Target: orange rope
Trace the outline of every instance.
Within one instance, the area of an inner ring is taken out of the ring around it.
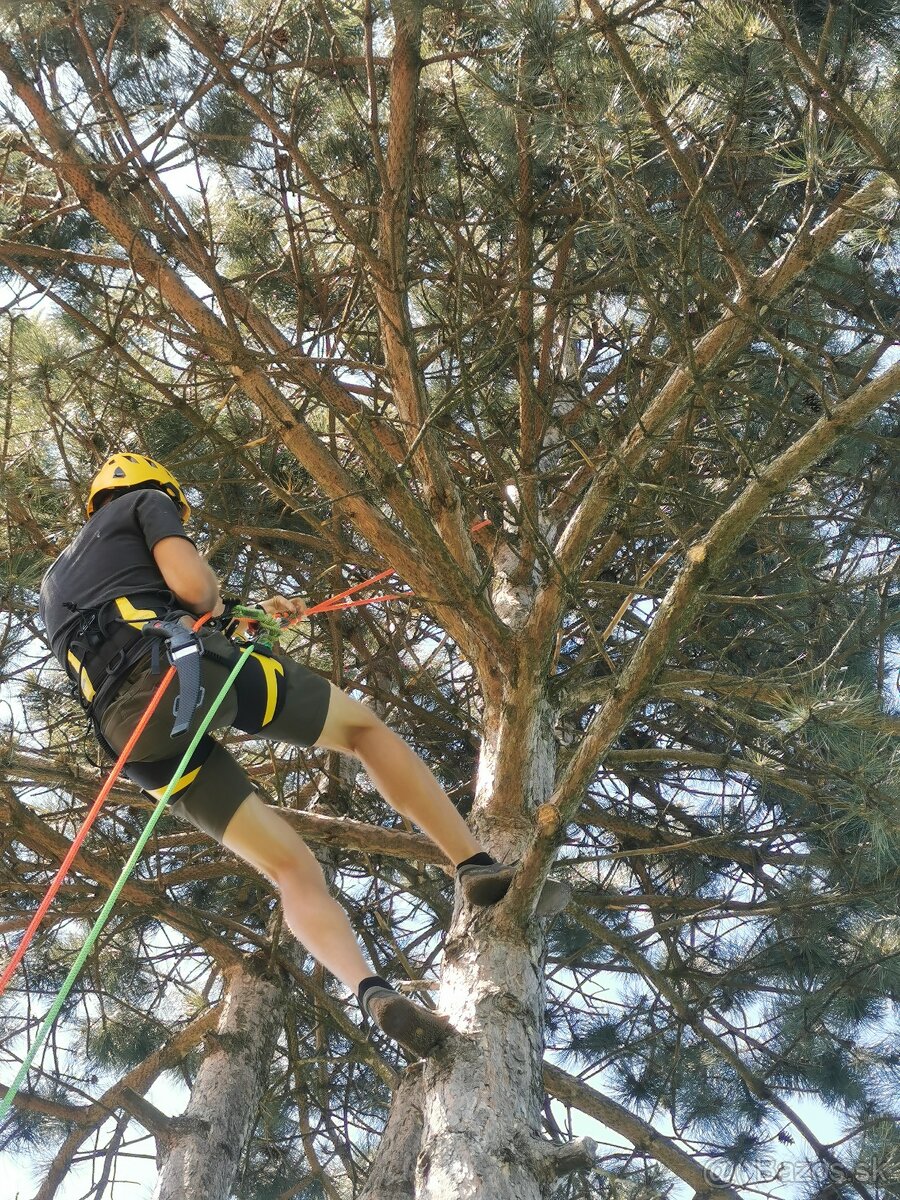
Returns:
[[[393,568],[389,568],[359,583],[354,585],[306,610],[305,616],[311,615],[320,612],[326,611],[332,607],[340,607],[339,602],[348,596],[384,579],[393,574]]]
[[[354,607],[380,603],[398,599],[407,599],[415,595],[412,591],[402,593],[392,593],[364,599],[359,599],[326,606],[318,604],[315,609],[307,610],[307,615],[312,612],[320,613],[337,612]]]
[[[78,852],[134,747],[160,702],[175,673],[175,667],[169,667],[142,716],[126,743],[63,860],[44,898],[33,917],[22,939],[0,978],[0,997],[31,942],[33,936],[49,908]],[[192,627],[195,632],[211,617],[208,612],[198,619]]]

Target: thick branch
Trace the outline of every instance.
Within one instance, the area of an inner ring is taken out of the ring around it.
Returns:
[[[701,1165],[674,1142],[620,1104],[602,1095],[583,1082],[558,1067],[545,1063],[543,1067],[544,1084],[551,1096],[593,1118],[627,1139],[637,1150],[661,1163],[695,1190],[694,1200],[741,1200],[740,1194],[710,1169]]]
[[[450,865],[444,855],[432,841],[422,835],[386,828],[344,818],[330,817],[319,813],[299,811],[273,806],[273,811],[277,812],[305,838],[313,843],[442,866]],[[16,753],[4,766],[7,774],[23,782],[35,781],[60,786],[91,800],[100,779],[84,779],[72,774],[70,764],[60,767],[49,767],[37,756]],[[118,797],[122,803],[131,804],[138,798],[134,786],[125,784],[113,790],[113,798]]]
[[[17,258],[34,259],[56,263],[75,263],[127,270],[131,267],[128,259],[122,256],[111,256],[79,252],[0,239],[0,256],[14,262]]]
[[[174,1136],[161,1142],[162,1164],[157,1187],[158,1200],[183,1200],[186,1194],[202,1197],[230,1197],[240,1161],[257,1116],[257,1108],[265,1089],[279,1033],[283,1026],[287,1008],[289,989],[283,977],[262,976],[242,965],[224,971],[224,992],[220,1019],[215,1033],[208,1036],[205,1056],[196,1075],[185,1115],[191,1124],[182,1123]]]
[[[831,413],[822,417],[798,441],[757,474],[731,506],[715,521],[708,534],[687,551],[685,564],[656,613],[648,631],[613,688],[611,694],[592,719],[580,745],[558,783],[549,804],[558,808],[558,821],[541,821],[537,836],[524,858],[509,895],[510,915],[534,899],[554,853],[557,836],[573,818],[598,761],[611,748],[641,696],[647,691],[664,662],[669,645],[702,603],[705,590],[724,567],[734,547],[775,496],[825,454],[843,435],[900,390],[900,362],[857,390]]]
[[[430,405],[416,348],[416,339],[409,313],[408,243],[413,167],[415,158],[422,21],[422,0],[395,0],[392,5],[395,39],[391,58],[390,109],[382,193],[379,209],[379,247],[382,270],[372,278],[379,312],[385,356],[395,404],[403,422],[413,461],[423,483],[431,514],[457,564],[474,581],[480,573],[467,527],[461,496],[446,461],[445,451],[430,424]]]
[[[644,639],[613,688],[612,693],[591,722],[579,748],[559,782],[552,802],[561,807],[564,821],[571,815],[600,757],[609,749],[635,704],[663,664],[670,643],[702,601],[703,592],[724,567],[735,545],[776,496],[829,450],[848,430],[865,418],[900,389],[900,363],[896,363],[877,378],[856,391],[831,414],[822,417],[800,438],[751,481],[733,504],[715,521],[708,534],[687,551],[686,564],[664,598]]]
[[[592,1138],[582,1137],[569,1142],[560,1144],[544,1141],[539,1142],[538,1156],[544,1159],[545,1165],[549,1167],[553,1177],[558,1178],[571,1174],[588,1171],[595,1165],[598,1149],[597,1144]]]
[[[382,854],[408,861],[434,864],[450,870],[451,865],[441,850],[429,839],[422,835],[374,826],[344,818],[334,818],[307,812],[297,812],[280,808],[275,808],[302,836],[312,842],[372,854]]]

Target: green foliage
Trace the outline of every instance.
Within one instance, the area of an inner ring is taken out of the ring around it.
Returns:
[[[821,34],[827,18],[833,40],[850,37],[862,38],[886,37],[898,30],[897,8],[888,0],[848,0],[837,5],[830,0],[792,0],[791,7],[799,20],[811,32]]]
[[[699,13],[680,49],[679,72],[685,84],[697,93],[697,111],[715,112],[719,122],[725,113],[739,117],[751,127],[775,129],[780,123],[779,94],[781,90],[780,64],[772,52],[772,28],[755,6],[735,3],[714,4]]]
[[[43,1156],[48,1145],[56,1142],[70,1130],[70,1125],[36,1109],[18,1109],[4,1132],[4,1148],[13,1154]],[[36,1093],[41,1099],[56,1103],[65,1102],[66,1091],[51,1080],[38,1083]]]
[[[329,595],[393,561],[376,535],[377,517],[429,572],[413,603],[351,611],[299,627],[290,652],[368,700],[419,752],[461,809],[501,842],[534,824],[525,806],[497,831],[477,792],[486,680],[510,693],[539,675],[560,776],[677,583],[688,552],[757,477],[896,356],[896,190],[811,259],[794,285],[745,315],[747,339],[700,368],[696,356],[745,296],[839,212],[900,144],[896,6],[883,1],[780,5],[824,87],[753,0],[612,6],[627,64],[586,7],[545,0],[424,8],[416,123],[407,162],[391,160],[393,9],[325,4],[205,1],[180,5],[184,30],[154,6],[5,4],[2,34],[88,162],[88,178],[173,276],[138,275],[136,244],[85,213],[30,116],[10,101],[0,144],[0,270],[18,305],[0,326],[0,484],[7,519],[0,524],[0,673],[5,804],[0,862],[11,946],[57,863],[54,837],[70,838],[98,782],[94,741],[44,649],[35,613],[41,573],[80,526],[87,479],[110,450],[124,446],[165,460],[186,486],[197,512],[192,534],[231,593]],[[659,641],[653,669],[618,738],[587,783],[559,865],[580,897],[547,931],[547,1051],[743,1187],[782,1200],[766,1162],[806,1154],[799,1131],[763,1095],[827,1106],[837,1154],[848,1167],[897,1162],[897,764],[896,411],[886,404],[788,482],[737,545],[684,624]],[[148,1058],[220,997],[222,947],[278,962],[288,941],[272,886],[168,815],[138,876],[152,900],[127,905],[68,1005],[43,1070],[62,1074],[54,1100],[81,1104]],[[399,1067],[393,1048],[350,1035],[337,995],[305,962],[242,1161],[236,1197],[357,1196],[391,1099],[373,1056]],[[451,910],[450,884],[436,867],[318,846],[370,956],[388,975],[435,975]],[[259,789],[286,806],[400,829],[369,781],[327,753],[231,741]],[[535,585],[562,588],[558,645],[537,664],[514,656],[518,630],[487,668],[448,635],[457,585],[496,609]],[[86,869],[73,873],[3,1009],[3,1034],[15,1040],[57,987],[104,892]],[[558,1200],[656,1200],[676,1187],[647,1154],[613,1146],[598,1171],[559,1182]],[[91,852],[111,871],[147,816],[146,800],[123,786],[92,830]],[[452,510],[464,526],[491,517],[454,580],[419,534]],[[619,464],[583,559],[560,573],[560,538],[609,464]],[[59,1136],[62,1123],[22,1109],[3,1135],[35,1150]],[[176,295],[175,279],[237,340],[230,364]],[[278,419],[238,384],[248,369],[264,374],[285,407]],[[400,327],[383,307],[396,282],[383,265],[393,252],[409,288]],[[681,379],[685,390],[671,420],[650,430],[646,418]],[[809,1164],[817,1200],[845,1194],[821,1165]],[[266,126],[215,65],[220,59],[270,116]],[[189,1083],[206,1051],[201,1042],[167,1076]],[[98,1160],[129,1153],[105,1132],[93,1134]],[[12,799],[33,808],[49,837],[27,832]],[[299,435],[330,456],[326,487]],[[517,761],[519,709],[513,708],[505,761]],[[440,465],[450,483],[429,490],[423,462]],[[396,336],[421,396],[396,371]],[[332,1190],[305,1155],[303,1122]]]
[[[327,1200],[328,1194],[320,1180],[310,1173],[301,1158],[292,1162],[261,1169],[258,1164],[254,1164],[256,1169],[248,1186],[238,1188],[235,1194],[238,1200],[279,1200],[288,1189],[299,1200]]]
[[[597,1056],[605,1058],[619,1049],[623,1044],[622,1022],[610,1016],[601,1016],[573,1036],[571,1047],[572,1051],[592,1060]]]
[[[166,1024],[131,1008],[115,1013],[107,1014],[98,1031],[90,1039],[90,1064],[108,1071],[121,1072],[136,1066],[167,1042],[169,1031]]]
[[[665,1200],[672,1195],[672,1184],[661,1170],[652,1166],[641,1171],[636,1171],[608,1180],[607,1200]]]
[[[212,161],[235,167],[245,161],[253,146],[252,134],[257,120],[227,88],[214,88],[204,99],[198,108],[195,132],[199,145]]]

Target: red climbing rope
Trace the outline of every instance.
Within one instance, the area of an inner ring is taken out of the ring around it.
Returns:
[[[146,709],[122,750],[63,860],[42,901],[34,915],[11,959],[0,977],[0,997],[4,991],[15,970],[25,953],[36,931],[58,891],[60,886],[136,743],[154,713],[175,673],[175,667],[169,667],[148,704]],[[208,612],[198,619],[191,628],[196,631],[211,617]]]

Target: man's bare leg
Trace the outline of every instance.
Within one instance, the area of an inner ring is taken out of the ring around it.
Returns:
[[[364,957],[345,911],[329,892],[321,867],[300,836],[283,818],[268,808],[254,792],[241,804],[222,836],[224,845],[267,877],[279,890],[287,924],[300,943],[347,987],[356,994],[362,980],[375,972]]]
[[[517,863],[499,864],[484,851],[429,769],[407,744],[368,709],[332,686],[328,716],[316,745],[357,756],[382,795],[392,807],[418,825],[444,852],[458,870],[458,878],[470,904],[489,905],[498,902],[506,894],[518,867]],[[568,884],[546,879],[536,905],[536,913],[545,917],[565,909],[571,897],[571,889]]]
[[[351,754],[358,758],[383,797],[393,808],[421,828],[454,865],[484,851],[463,819],[426,765],[412,749],[367,708],[332,685],[328,715],[316,745],[339,752]]]
[[[447,1020],[394,991],[387,981],[376,975],[364,957],[345,912],[328,891],[321,868],[301,838],[281,816],[269,809],[254,792],[243,802],[227,826],[222,840],[225,846],[269,878],[279,888],[286,920],[294,935],[309,952],[355,994],[370,1019],[414,1056],[424,1057],[451,1033]]]

